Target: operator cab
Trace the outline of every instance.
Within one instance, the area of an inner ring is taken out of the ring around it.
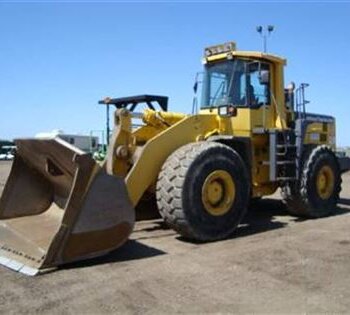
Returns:
[[[275,113],[273,107],[277,108],[285,103],[284,99],[283,80],[283,68],[287,60],[274,55],[261,52],[251,51],[237,51],[235,42],[229,42],[224,44],[208,47],[205,49],[203,61],[204,68],[200,106],[201,110],[204,111],[216,109],[220,115],[226,112],[233,116],[240,110],[252,109],[251,117],[257,126],[273,125],[273,120],[272,116],[284,115],[281,110],[279,114]],[[286,117],[280,117],[283,121]],[[271,118],[269,119],[269,111]]]
[[[207,108],[218,107],[228,105],[238,107],[258,108],[265,105],[270,104],[270,65],[266,63],[237,57],[227,60],[210,63],[206,64],[204,68],[204,72],[201,104],[201,108]]]

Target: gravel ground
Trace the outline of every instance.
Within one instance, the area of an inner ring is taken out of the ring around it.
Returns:
[[[301,220],[287,215],[281,201],[273,198],[265,199],[252,209],[233,237],[228,240],[204,244],[195,244],[183,241],[171,230],[165,228],[159,220],[138,222],[131,240],[119,250],[101,258],[66,266],[56,271],[36,277],[27,277],[0,266],[0,309],[1,313],[142,313],[280,313],[350,313],[350,176],[344,176],[342,198],[335,216],[316,220]],[[11,165],[0,161],[0,193]]]

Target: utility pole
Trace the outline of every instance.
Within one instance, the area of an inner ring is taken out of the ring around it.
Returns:
[[[109,144],[110,128],[110,104],[107,103],[106,106],[106,141],[108,147]]]
[[[269,25],[265,27],[261,26],[257,26],[256,28],[256,31],[262,36],[263,40],[263,50],[266,54],[267,50],[267,39],[274,30],[274,26],[273,25]]]

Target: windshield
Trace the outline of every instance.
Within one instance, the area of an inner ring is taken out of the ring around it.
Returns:
[[[238,59],[234,59],[221,62],[206,64],[204,74],[202,92],[201,107],[217,107],[223,105],[246,106],[259,106],[269,103],[269,85],[260,83],[259,76],[263,69],[269,77],[269,66],[266,64]]]

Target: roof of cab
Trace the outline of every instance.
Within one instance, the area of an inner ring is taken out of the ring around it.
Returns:
[[[207,62],[211,62],[216,61],[223,60],[228,58],[228,56],[237,57],[250,58],[254,58],[266,60],[276,63],[286,65],[287,61],[283,58],[276,55],[264,53],[265,52],[253,51],[228,51],[230,52],[219,53],[221,54],[216,54],[203,58]]]

